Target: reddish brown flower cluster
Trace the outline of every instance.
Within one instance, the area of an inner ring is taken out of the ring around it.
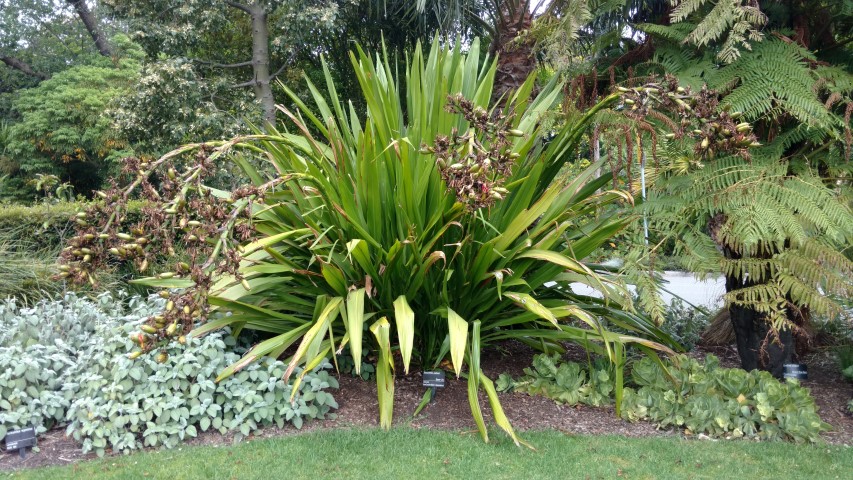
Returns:
[[[749,123],[740,121],[741,112],[729,112],[727,108],[719,108],[720,98],[716,92],[704,87],[697,93],[691,92],[689,88],[680,87],[674,77],[667,75],[662,83],[650,83],[634,88],[616,88],[621,94],[623,110],[628,117],[640,121],[656,119],[668,126],[672,132],[666,137],[674,138],[689,135],[698,140],[694,152],[703,159],[712,159],[719,154],[728,154],[739,155],[746,160],[750,158],[748,149],[759,145]]]
[[[165,311],[150,318],[133,339],[141,349],[132,356],[155,349],[163,340],[189,331],[197,322],[205,320],[209,312],[207,297],[217,275],[231,274],[240,282],[238,245],[252,238],[254,231],[250,222],[252,202],[259,200],[264,189],[249,186],[235,190],[229,198],[220,198],[202,183],[216,172],[211,147],[201,145],[192,162],[179,172],[168,155],[150,164],[133,157],[125,160],[122,176],[130,181],[129,187],[121,188],[113,181],[109,189],[97,194],[102,199],[76,215],[77,231],[60,256],[60,276],[76,283],[90,282],[95,286],[98,271],[110,268],[121,262],[131,262],[139,272],[146,272],[150,265],[168,265],[170,270],[156,275],[161,280],[180,279],[191,280],[192,286],[182,291],[162,291],[160,295],[167,299]],[[128,222],[128,204],[134,192],[138,192],[143,204],[138,222]]]
[[[513,164],[519,156],[511,150],[512,144],[511,137],[522,136],[523,132],[511,129],[511,117],[499,111],[491,114],[481,107],[466,99],[460,94],[448,96],[448,102],[445,107],[446,111],[462,115],[469,122],[470,127],[464,134],[460,134],[456,128],[452,129],[451,136],[437,135],[433,146],[422,145],[422,153],[434,153],[439,171],[449,190],[455,193],[457,200],[465,205],[470,210],[488,207],[508,193],[502,186],[504,180],[511,172]]]

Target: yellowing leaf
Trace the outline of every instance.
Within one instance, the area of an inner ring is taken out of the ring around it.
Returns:
[[[453,364],[456,375],[460,377],[467,340],[468,323],[454,311],[448,307],[448,326],[449,332],[451,360]]]
[[[395,319],[397,328],[398,338],[401,353],[405,372],[408,374],[414,339],[414,313],[406,300],[405,296],[401,295],[394,301]]]
[[[357,375],[361,375],[362,353],[362,339],[364,320],[364,302],[365,290],[364,288],[349,292],[346,302],[346,326],[350,342],[350,351],[353,358],[355,371]]]
[[[556,326],[558,325],[556,316],[548,309],[531,296],[525,293],[509,292],[505,292],[504,295],[512,300],[520,306],[542,318],[547,320]]]

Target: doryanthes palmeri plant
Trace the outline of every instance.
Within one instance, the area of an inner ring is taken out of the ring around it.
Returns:
[[[482,371],[479,352],[487,346],[513,338],[547,352],[559,352],[569,340],[609,359],[614,369],[618,409],[627,343],[648,352],[667,351],[675,343],[646,319],[631,312],[630,296],[615,278],[582,260],[626,225],[629,219],[593,215],[604,205],[632,200],[627,193],[609,189],[610,174],[597,178],[595,164],[575,178],[557,179],[561,167],[570,159],[595,112],[619,100],[619,93],[609,96],[580,119],[543,139],[541,122],[561,93],[558,83],[548,83],[534,99],[532,77],[499,108],[489,108],[496,64],[480,60],[476,41],[466,56],[459,47],[443,47],[437,41],[426,55],[418,46],[407,60],[405,79],[397,77],[387,58],[374,60],[360,49],[350,57],[368,109],[364,116],[339,98],[327,69],[325,95],[309,82],[314,108],[287,89],[295,108],[278,107],[287,119],[285,130],[183,147],[148,165],[131,160],[131,186],[104,192],[105,204],[80,217],[81,230],[65,254],[64,276],[83,281],[93,277],[95,268],[116,255],[140,263],[149,256],[169,251],[175,241],[191,246],[190,257],[171,270],[139,282],[172,289],[164,314],[153,317],[139,335],[140,352],[156,351],[162,339],[194,330],[194,336],[222,327],[257,329],[270,335],[220,375],[223,379],[262,356],[288,356],[288,377],[297,366],[312,367],[348,347],[358,372],[366,348],[375,353],[381,427],[391,426],[395,370],[438,368],[448,356],[455,375],[467,377],[470,408],[484,440],[489,440],[477,393],[485,391],[496,423],[521,444],[502,409],[492,381]],[[252,185],[230,192],[209,188],[202,180],[217,162],[230,157],[243,168]],[[147,220],[121,233],[122,204],[133,189],[141,189],[153,203]],[[171,167],[173,160],[190,151],[197,151],[195,163],[185,169]],[[592,287],[598,295],[579,295],[569,287],[574,281]],[[161,171],[159,194],[150,181],[152,171]],[[272,167],[267,174],[250,155]]]

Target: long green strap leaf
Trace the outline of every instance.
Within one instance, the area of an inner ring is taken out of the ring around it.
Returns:
[[[285,373],[284,378],[288,379],[299,362],[310,352],[316,356],[316,351],[319,351],[319,342],[321,342],[330,323],[338,315],[340,303],[344,300],[340,297],[334,297],[328,303],[322,311],[313,325],[304,336]]]
[[[379,348],[379,359],[377,363],[376,372],[377,390],[380,418],[380,427],[387,430],[391,427],[393,414],[394,383],[394,379],[392,371],[393,365],[393,359],[391,355],[390,336],[390,325],[386,317],[382,317],[369,328],[376,338]]]
[[[480,320],[473,321],[471,347],[469,351],[469,366],[468,391],[468,399],[472,414],[481,436],[485,442],[489,441],[488,433],[480,406],[478,394],[480,382],[480,332],[481,324]]]

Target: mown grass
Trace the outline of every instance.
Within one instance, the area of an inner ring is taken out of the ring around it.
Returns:
[[[853,469],[853,451],[849,447],[737,441],[712,441],[657,438],[630,439],[616,436],[577,436],[551,431],[525,433],[523,437],[537,447],[535,451],[515,447],[510,440],[494,431],[493,444],[484,444],[476,434],[401,428],[386,433],[376,430],[328,430],[292,436],[246,442],[232,446],[185,447],[179,450],[155,451],[82,463],[70,466],[17,471],[0,476],[25,479],[67,479],[72,478],[103,479],[265,479],[272,478],[305,479],[464,478],[479,479],[590,478],[628,478],[632,479],[687,478],[848,478]]]

